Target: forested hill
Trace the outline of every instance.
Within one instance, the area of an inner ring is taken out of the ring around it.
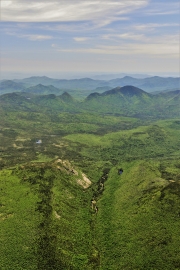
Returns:
[[[65,92],[59,95],[52,94],[44,95],[37,95],[32,91],[11,93],[2,95],[0,99],[0,106],[6,110],[43,111],[50,110],[56,112],[64,111],[69,112],[81,112],[85,111],[90,112],[95,112],[113,114],[119,114],[125,116],[137,116],[141,118],[167,118],[178,117],[180,114],[180,90],[178,90],[167,92],[162,92],[156,95],[153,95],[133,86],[125,86],[123,87],[117,87],[102,93],[92,93],[82,101],[79,101],[72,97],[69,93]],[[39,85],[40,90],[45,88]]]

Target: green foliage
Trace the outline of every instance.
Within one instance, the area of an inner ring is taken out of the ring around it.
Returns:
[[[180,269],[179,245],[180,185],[180,158],[179,154],[180,144],[180,122],[178,118],[174,119],[155,121],[124,117],[118,114],[103,114],[84,112],[73,113],[73,105],[71,112],[58,110],[58,104],[66,104],[63,110],[69,106],[64,101],[60,101],[52,96],[41,99],[41,103],[38,108],[36,103],[27,103],[27,99],[20,99],[15,95],[14,107],[7,102],[6,110],[1,107],[0,130],[0,241],[1,248],[0,255],[0,269],[40,269],[44,270],[53,269],[81,270],[112,269],[139,269]],[[91,187],[84,189],[78,182],[84,172],[92,182]],[[119,167],[123,168],[123,174],[119,176],[118,171]],[[70,161],[71,166],[61,163],[66,160]],[[138,102],[135,97],[133,103]],[[40,139],[40,144],[36,143]]]
[[[1,206],[2,210],[0,218],[1,222],[1,243],[3,247],[1,250],[1,264],[2,269],[70,269],[88,269],[91,243],[91,233],[89,229],[90,214],[89,209],[91,194],[90,190],[82,193],[82,188],[78,185],[74,177],[57,169],[57,164],[37,164],[22,166],[13,170],[13,172],[2,171],[0,179],[2,188],[1,201]]]
[[[108,114],[118,114],[122,116],[129,116],[138,117],[144,119],[162,119],[179,117],[180,113],[179,103],[180,95],[180,90],[171,91],[167,93],[162,93],[158,95],[153,95],[131,85],[122,87],[117,87],[114,89],[106,91],[101,94],[97,93],[92,93],[84,100],[80,101],[81,97],[78,93],[78,100],[75,100],[67,91],[61,95],[58,94],[59,90],[51,86],[36,85],[38,86],[29,88],[29,92],[19,92],[6,94],[1,96],[0,106],[7,111],[11,111],[38,112],[42,112],[45,114],[52,112],[56,113],[61,112],[69,112],[73,113],[86,112],[90,112]],[[36,88],[38,95],[32,94],[31,90],[36,92]],[[43,91],[43,95],[39,94]]]
[[[100,239],[99,245],[102,263],[100,269],[178,269],[180,265],[180,258],[177,252],[177,244],[180,239],[178,234],[179,218],[180,202],[179,198],[180,186],[178,182],[170,183],[166,180],[160,178],[160,172],[158,169],[158,164],[154,161],[149,162],[139,161],[129,163],[120,163],[124,171],[120,177],[117,173],[117,167],[112,170],[106,183],[104,192],[102,197],[98,202],[99,211],[98,212],[96,230],[97,238]]]
[[[29,185],[25,184],[22,185],[20,180],[16,175],[12,175],[11,171],[6,170],[0,172],[0,184],[1,188],[0,193],[1,193],[0,198],[0,228],[1,226],[0,235],[0,243],[1,247],[0,256],[0,263],[1,269],[36,269],[37,260],[34,254],[33,246],[37,245],[36,244],[36,227],[39,221],[39,215],[35,210],[37,198],[37,195],[31,192]]]

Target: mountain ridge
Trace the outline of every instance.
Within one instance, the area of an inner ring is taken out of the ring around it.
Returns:
[[[67,89],[75,91],[80,90],[94,92],[101,92],[108,89],[117,87],[118,86],[122,87],[127,85],[131,85],[139,88],[147,92],[163,91],[167,90],[176,89],[180,89],[180,77],[173,78],[175,77],[162,77],[156,76],[144,78],[134,78],[130,76],[126,76],[122,78],[118,78],[107,81],[103,80],[96,80],[89,78],[73,79],[69,80],[63,79],[55,79],[44,76],[38,77],[33,77],[27,78],[20,80],[4,81],[0,82],[0,89],[1,89],[0,93],[2,94],[10,91],[9,85],[7,84],[11,82],[11,91],[20,91],[24,90],[22,88],[26,89],[29,87],[36,86],[40,84],[47,86],[51,85],[59,89]],[[13,89],[13,83],[16,84]],[[19,85],[19,90],[17,89]]]
[[[19,92],[1,95],[0,105],[4,108],[7,106],[9,108],[18,108],[18,106],[22,106],[23,110],[36,110],[37,105],[37,110],[41,109],[45,110],[49,108],[50,110],[61,111],[72,111],[76,112],[87,111],[87,112],[96,111],[100,113],[104,113],[119,114],[126,116],[150,117],[164,118],[165,117],[175,117],[180,116],[180,108],[179,104],[180,94],[180,90],[166,92],[159,94],[155,95],[148,93],[141,89],[130,85],[122,87],[117,87],[107,91],[100,93],[94,92],[87,96],[84,100],[80,101],[76,100],[69,92],[64,92],[60,95],[51,94],[43,95],[39,95],[27,92]]]

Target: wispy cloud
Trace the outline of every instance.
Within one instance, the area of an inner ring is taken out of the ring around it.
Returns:
[[[33,41],[40,41],[49,40],[53,38],[53,37],[48,35],[34,34],[21,34],[14,32],[7,32],[8,35],[15,36],[19,38],[23,38]]]
[[[146,15],[156,16],[157,15],[166,15],[179,14],[179,1],[159,2],[157,0],[155,7],[150,9],[147,12],[146,10]]]
[[[170,56],[173,58],[177,58],[179,55],[179,36],[177,35],[164,35],[166,36],[157,37],[152,41],[153,40],[148,39],[143,42],[129,43],[125,42],[118,45],[97,45],[93,47],[89,48],[82,48],[84,47],[76,48],[57,48],[56,46],[56,50],[60,52],[75,53],[83,53],[96,54],[129,55],[153,55],[157,57],[162,57],[166,58]]]
[[[6,0],[1,0],[1,20],[4,21],[27,22],[60,22],[83,21],[93,21],[102,25],[106,25],[113,21],[118,20],[123,16],[132,12],[137,9],[144,7],[148,4],[149,0],[109,0],[75,0],[63,0],[59,1],[55,0],[50,1],[36,0],[27,1],[21,0],[12,1]]]
[[[21,35],[20,37],[29,39],[30,40],[35,41],[39,41],[48,40],[52,39],[52,36],[44,35]]]
[[[85,37],[74,37],[73,39],[77,42],[85,42],[89,40],[91,38]]]
[[[164,42],[169,43],[169,38],[172,42],[175,39],[178,45],[179,39],[178,31],[179,25],[178,23],[142,23],[140,24],[129,24],[129,25],[116,30],[112,33],[103,34],[100,39],[110,41],[118,43],[119,41],[124,42],[132,40],[130,41],[138,41],[142,43],[153,42],[151,41],[159,43],[160,40]],[[166,35],[162,33],[167,33]]]
[[[39,70],[44,68],[41,55],[49,62],[52,57],[57,63],[56,69],[59,69],[59,61],[64,60],[64,66],[74,69],[78,66],[81,58],[83,65],[83,71],[88,65],[89,61],[92,61],[92,71],[98,66],[103,69],[110,70],[115,67],[124,69],[124,65],[119,65],[123,60],[127,67],[132,68],[132,59],[134,59],[134,71],[140,63],[138,59],[150,59],[142,69],[146,69],[153,58],[152,69],[159,65],[159,69],[176,70],[179,57],[179,35],[178,31],[179,23],[177,15],[179,11],[179,0],[82,0],[1,0],[1,27],[0,32],[2,36],[1,53],[5,52],[13,58],[17,60],[22,58],[23,62],[19,64],[24,71],[25,63],[27,58],[32,61],[31,69],[35,67],[33,61],[39,62]],[[11,61],[7,65],[10,69],[16,61]],[[41,49],[46,47],[46,53]],[[162,61],[156,60],[160,57]],[[83,53],[83,57],[78,56]],[[29,54],[25,53],[29,50]],[[169,61],[172,57],[173,61]],[[141,65],[145,64],[141,61]]]
[[[179,27],[179,24],[177,23],[149,23],[145,24],[137,24],[133,26],[134,29],[142,31],[147,30],[153,30],[159,28],[175,27]]]
[[[130,55],[147,55],[145,56],[152,55],[158,57],[162,56],[164,58],[171,56],[173,58],[177,58],[178,54],[178,49],[176,45],[168,45],[160,44],[157,48],[157,44],[150,44],[127,44],[124,46],[118,47],[120,46],[104,46],[93,48],[85,49],[87,48],[71,49],[58,49],[59,52],[74,53],[79,53],[104,54],[129,56]]]
[[[119,39],[126,40],[144,40],[145,38],[146,37],[142,34],[138,34],[132,33],[125,32],[127,33],[117,34],[107,34],[102,36],[101,38],[107,40],[113,40],[111,39],[118,41]]]

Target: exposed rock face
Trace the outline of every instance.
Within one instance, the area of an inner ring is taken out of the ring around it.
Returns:
[[[78,179],[77,182],[78,184],[82,186],[82,187],[86,189],[87,188],[91,185],[91,182],[83,172],[82,174],[82,179]]]
[[[71,163],[67,160],[63,160],[59,159],[55,162],[57,165],[57,169],[64,171],[68,172],[66,173],[68,174],[72,174],[78,177],[77,182],[77,183],[85,189],[89,187],[91,185],[91,181],[88,178],[84,173],[80,173],[75,169],[74,168]]]

